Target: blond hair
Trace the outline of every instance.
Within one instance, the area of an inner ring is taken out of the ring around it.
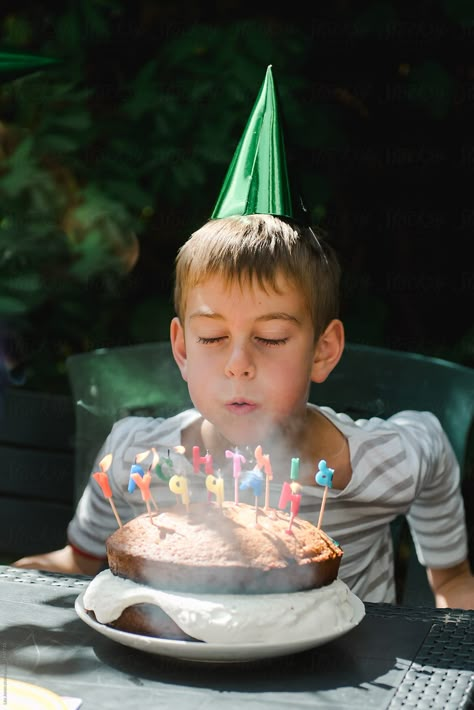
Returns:
[[[277,279],[280,274],[301,291],[307,303],[313,320],[315,340],[320,336],[331,320],[338,317],[340,270],[336,256],[321,235],[306,227],[302,227],[281,218],[269,215],[247,215],[211,220],[191,235],[178,252],[176,260],[174,302],[176,313],[183,323],[189,290],[213,276],[220,276],[228,283],[236,281],[241,285],[245,282],[255,280],[261,288],[277,290]]]

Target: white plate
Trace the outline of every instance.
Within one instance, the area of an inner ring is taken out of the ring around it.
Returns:
[[[96,621],[90,617],[84,607],[83,600],[84,590],[75,601],[75,608],[78,616],[87,624],[99,633],[120,644],[153,654],[162,655],[188,661],[221,662],[243,662],[291,654],[319,646],[343,635],[359,624],[365,615],[365,608],[363,602],[349,591],[349,599],[354,612],[352,621],[337,631],[316,637],[300,639],[296,641],[275,643],[236,644],[232,645],[162,639],[134,634],[117,630]]]

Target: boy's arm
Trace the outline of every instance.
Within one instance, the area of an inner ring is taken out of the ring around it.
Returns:
[[[474,609],[474,577],[470,569],[468,560],[452,567],[444,569],[439,569],[427,568],[428,579],[434,594],[436,606],[439,608],[449,608]]]
[[[21,558],[10,564],[15,567],[30,569],[35,569],[66,574],[80,574],[94,576],[103,568],[105,561],[88,555],[82,554],[79,550],[68,544],[64,548],[50,552]]]

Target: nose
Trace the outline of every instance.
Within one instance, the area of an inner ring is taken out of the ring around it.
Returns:
[[[236,346],[232,350],[225,366],[225,373],[227,377],[241,377],[250,378],[254,376],[255,372],[255,366],[251,357],[244,347]]]

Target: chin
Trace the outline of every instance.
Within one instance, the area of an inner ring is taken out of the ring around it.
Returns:
[[[241,447],[253,447],[258,445],[262,445],[266,442],[277,436],[279,428],[275,426],[262,426],[261,421],[258,425],[255,421],[248,420],[244,425],[240,418],[235,425],[222,427],[217,424],[214,425],[221,435],[234,446]]]

